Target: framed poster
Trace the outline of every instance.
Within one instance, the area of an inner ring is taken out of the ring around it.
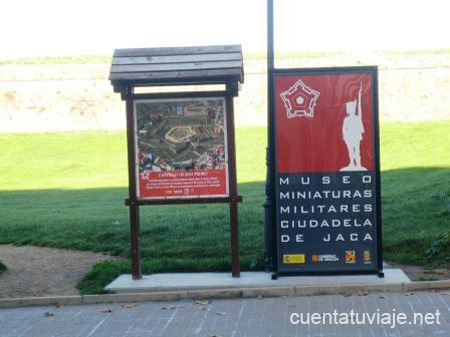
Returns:
[[[277,246],[277,268],[279,273],[350,272],[360,272],[375,273],[382,270],[380,186],[379,161],[377,67],[355,67],[351,68],[329,68],[276,70],[273,77],[275,114],[275,175]]]
[[[226,102],[224,97],[216,98],[143,99],[134,101],[134,109],[136,125],[136,166],[138,180],[137,185],[137,193],[138,199],[165,199],[215,197],[225,197],[229,195],[228,186],[228,168]]]

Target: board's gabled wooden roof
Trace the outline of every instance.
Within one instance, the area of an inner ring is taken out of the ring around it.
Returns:
[[[243,83],[244,77],[242,51],[241,45],[224,45],[220,46],[185,47],[167,48],[154,48],[120,49],[114,51],[113,59],[109,78],[115,89],[128,84],[155,85],[167,83],[196,82],[235,81]]]

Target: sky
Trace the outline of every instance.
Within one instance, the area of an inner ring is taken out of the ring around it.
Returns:
[[[236,44],[241,44],[244,52],[266,52],[266,0],[123,0],[119,1],[79,0],[75,1],[67,0],[13,0],[2,3],[0,19],[0,59],[37,56],[76,55],[97,54],[110,55],[115,48],[128,48]],[[414,1],[394,0],[275,0],[275,50],[280,52],[287,51],[355,51],[450,48],[450,21],[448,17],[447,2],[440,0]]]

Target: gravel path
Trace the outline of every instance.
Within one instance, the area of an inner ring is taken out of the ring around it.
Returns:
[[[106,260],[117,260],[118,258],[113,257],[99,253],[76,251],[71,250],[29,246],[17,247],[13,245],[0,245],[0,259],[9,269],[0,276],[0,298],[25,297],[33,296],[78,295],[79,293],[75,286],[85,273],[89,271],[94,264]]]

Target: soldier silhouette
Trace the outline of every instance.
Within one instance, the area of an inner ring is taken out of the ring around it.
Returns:
[[[361,165],[360,143],[363,137],[363,133],[365,132],[362,117],[362,108],[361,104],[362,92],[362,83],[360,83],[360,88],[358,94],[358,98],[352,101],[346,103],[346,111],[347,115],[344,119],[342,129],[343,138],[347,146],[349,157],[349,164],[339,171],[366,171],[368,170]]]

